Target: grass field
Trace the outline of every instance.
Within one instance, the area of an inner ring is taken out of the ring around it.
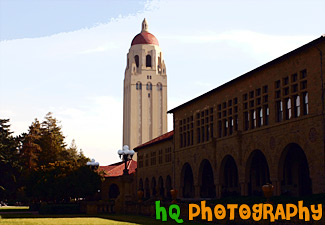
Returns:
[[[130,225],[134,224],[149,225],[155,224],[160,225],[174,225],[178,223],[172,221],[162,222],[149,217],[128,215],[98,215],[94,216],[84,215],[46,215],[24,214],[16,213],[14,214],[0,214],[0,224],[3,225]],[[193,222],[184,222],[183,225],[193,225]]]
[[[3,206],[1,207],[0,208],[0,213],[3,212],[16,212],[29,210],[29,206]]]

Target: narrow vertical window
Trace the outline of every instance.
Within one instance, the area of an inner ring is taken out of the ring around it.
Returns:
[[[218,122],[218,136],[219,138],[222,137],[222,124],[221,120],[219,121]]]
[[[205,140],[205,130],[203,125],[201,128],[201,136],[202,134],[201,139],[203,143]]]
[[[227,136],[228,124],[228,122],[226,118],[224,121],[224,129],[223,136]]]
[[[256,126],[256,111],[255,110],[251,110],[250,112],[251,120],[251,129],[254,129]]]
[[[261,107],[257,109],[257,118],[258,116],[257,123],[258,128],[259,127],[263,126],[263,110]]]
[[[286,113],[285,111],[286,120],[289,120],[291,117],[291,100],[292,99],[288,98],[286,100]]]
[[[244,114],[244,130],[248,130],[249,126],[249,114],[250,113],[246,112]]]
[[[303,93],[303,111],[304,115],[308,115],[309,114],[308,101],[308,92],[304,92],[306,93]]]
[[[231,116],[229,119],[229,134],[231,135],[233,132],[233,119]]]
[[[238,117],[239,116],[235,115],[234,120],[234,130],[237,131],[238,131]]]
[[[264,121],[265,123],[263,124],[268,125],[269,123],[269,109],[268,105],[265,105],[264,108],[264,113],[265,117],[264,115],[265,119]]]
[[[146,67],[151,67],[151,63],[152,59],[151,61],[151,57],[152,56],[148,55],[146,57]]]
[[[139,67],[139,56],[137,54],[134,58],[135,62],[137,67]]]
[[[210,134],[209,133],[209,125],[206,125],[206,141],[209,141]]]
[[[300,97],[301,96],[297,95],[295,96],[294,97],[294,117],[299,117],[300,115]]]
[[[187,145],[188,147],[191,143],[190,142],[191,137],[190,136],[190,131],[188,131],[187,134]]]
[[[200,128],[197,128],[197,143],[200,143],[201,141],[200,136],[201,138],[200,132]]]
[[[277,122],[281,122],[283,119],[283,107],[281,99],[280,101],[277,101],[276,104],[277,120]]]
[[[210,130],[210,137],[213,138],[213,123],[211,123],[209,128]]]

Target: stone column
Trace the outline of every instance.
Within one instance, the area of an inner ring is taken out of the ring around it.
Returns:
[[[248,196],[248,183],[246,182],[241,182],[240,184],[241,192],[241,196]]]
[[[195,185],[194,187],[195,191],[195,196],[193,196],[197,199],[200,198],[200,186],[199,185]]]
[[[221,197],[222,192],[221,194],[222,189],[222,185],[218,183],[216,185],[216,198],[221,198],[222,196]]]

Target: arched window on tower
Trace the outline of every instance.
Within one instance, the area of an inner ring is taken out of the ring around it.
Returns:
[[[149,83],[147,83],[146,88],[148,90],[152,90],[152,85],[149,81]]]
[[[161,83],[157,83],[157,90],[160,91],[162,90],[162,84]]]
[[[151,67],[152,66],[151,63],[151,55],[147,55],[146,58],[146,67]]]
[[[137,55],[135,55],[134,59],[137,67],[139,67],[139,56]]]
[[[141,82],[137,82],[136,85],[136,90],[141,90],[142,88],[142,83]]]

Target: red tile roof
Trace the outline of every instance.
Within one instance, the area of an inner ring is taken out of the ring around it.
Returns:
[[[100,166],[98,170],[99,172],[103,171],[105,173],[105,177],[117,177],[123,175],[123,171],[125,167],[124,162],[120,162],[105,166]],[[129,174],[135,173],[135,171],[137,167],[137,162],[133,160],[131,160],[127,162],[127,167],[129,171]]]
[[[144,31],[142,31],[142,32],[135,36],[133,40],[132,41],[131,46],[139,44],[153,44],[159,46],[159,43],[156,37],[152,34],[148,32]]]
[[[153,144],[158,143],[165,140],[170,139],[173,137],[174,131],[169,131],[171,132],[168,132],[162,135],[147,142],[138,146],[135,149],[134,147],[134,151],[137,151],[142,148],[145,147],[149,146]]]

